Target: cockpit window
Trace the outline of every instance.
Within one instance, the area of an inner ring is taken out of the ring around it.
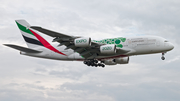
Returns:
[[[166,39],[164,42],[168,42]]]

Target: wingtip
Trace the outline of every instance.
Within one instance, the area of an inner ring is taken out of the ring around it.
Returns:
[[[8,46],[8,44],[4,44],[2,45]]]
[[[12,44],[3,44],[5,46],[9,46],[7,47],[15,46]]]

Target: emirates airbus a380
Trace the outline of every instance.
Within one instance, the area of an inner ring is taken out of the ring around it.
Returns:
[[[165,39],[161,37],[153,36],[149,36],[135,37],[129,38],[121,37],[113,38],[109,38],[101,40],[93,40],[92,41],[90,37],[81,37],[71,36],[60,33],[36,26],[32,26],[24,20],[16,20],[16,23],[21,32],[23,37],[27,44],[28,48],[27,48],[20,46],[9,44],[3,44],[5,45],[12,48],[16,49],[20,51],[20,54],[30,56],[44,58],[48,59],[61,60],[73,61],[75,60],[80,61],[84,61],[85,65],[98,67],[97,66],[105,67],[105,65],[127,64],[128,64],[129,60],[129,56],[147,54],[162,53],[162,55],[161,59],[163,60],[165,59],[164,54],[168,51],[172,50],[174,47],[172,43]],[[47,41],[39,34],[40,32],[54,38],[53,41],[59,43],[58,45],[54,46],[52,45]]]

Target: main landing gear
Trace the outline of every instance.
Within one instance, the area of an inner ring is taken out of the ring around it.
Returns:
[[[164,54],[166,53],[162,53],[162,55],[161,59],[164,60],[165,60]]]
[[[98,60],[93,59],[91,60],[85,60],[84,63],[85,64],[88,66],[92,66],[99,67],[97,66],[102,67],[103,67],[104,69],[105,65],[101,63],[98,63]]]

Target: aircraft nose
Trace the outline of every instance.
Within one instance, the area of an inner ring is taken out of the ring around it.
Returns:
[[[171,43],[169,43],[169,48],[171,51],[174,47],[175,46]]]

